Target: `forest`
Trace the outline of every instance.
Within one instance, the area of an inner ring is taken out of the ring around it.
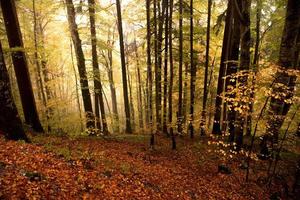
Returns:
[[[162,199],[166,200],[227,199],[257,199],[261,200],[300,199],[300,94],[299,90],[300,62],[300,0],[85,0],[0,0],[0,199],[92,199]]]

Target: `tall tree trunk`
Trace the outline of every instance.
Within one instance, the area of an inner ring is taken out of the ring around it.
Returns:
[[[136,63],[137,79],[137,85],[138,103],[139,111],[138,109],[139,125],[140,129],[143,129],[143,105],[142,88],[143,85],[142,85],[140,69],[139,56],[138,52],[138,48],[136,40],[134,40],[135,48]]]
[[[178,134],[181,135],[182,133],[182,125],[183,111],[182,107],[183,101],[182,103],[183,98],[182,91],[182,76],[183,58],[183,18],[183,0],[179,0],[179,73],[179,86],[178,109],[177,116]]]
[[[74,46],[77,63],[78,71],[79,71],[80,81],[81,90],[83,101],[84,109],[87,118],[86,125],[88,129],[93,129],[95,128],[91,98],[86,71],[85,60],[82,48],[81,41],[79,36],[78,29],[75,18],[75,11],[73,3],[73,0],[66,0],[68,20],[70,32],[71,32],[71,36]]]
[[[166,0],[162,0],[162,7],[159,15],[158,22],[157,44],[157,65],[155,74],[156,74],[156,99],[156,117],[157,127],[157,131],[160,131],[162,128],[161,117],[162,107],[161,103],[162,95],[161,79],[162,65],[162,52],[163,32],[163,27],[166,7]]]
[[[126,62],[127,76],[128,83],[129,95],[129,104],[130,106],[131,120],[132,129],[134,132],[136,124],[135,121],[135,112],[133,99],[132,90],[132,82],[131,75],[129,69],[129,55],[128,46],[126,51],[125,49]]]
[[[151,25],[150,6],[150,0],[146,0],[146,6],[147,24],[147,78],[148,86],[147,90],[148,97],[147,102],[148,100],[148,106],[149,120],[150,132],[151,136],[150,141],[150,146],[154,147],[154,133],[152,129],[153,127],[153,120],[152,101],[152,75],[151,56]]]
[[[190,63],[186,62],[184,64],[184,76],[183,87],[183,91],[182,112],[183,113],[182,116],[182,124],[183,128],[181,129],[185,130],[187,114],[187,110],[188,96],[188,78],[189,64]]]
[[[196,72],[194,64],[194,56],[193,42],[193,36],[194,32],[193,21],[193,0],[190,0],[190,70],[191,74],[190,81],[190,108],[189,113],[190,115],[189,120],[189,124],[188,128],[189,134],[191,138],[194,138],[194,128],[193,124],[194,118],[194,106],[195,90],[195,86]],[[210,12],[210,11],[211,10],[207,11]]]
[[[52,93],[51,89],[49,85],[50,80],[48,68],[47,63],[47,59],[45,53],[45,37],[44,32],[45,26],[43,27],[41,20],[42,19],[38,19],[38,29],[37,27],[38,35],[41,37],[39,43],[40,41],[41,54],[40,52],[41,61],[42,73],[44,81],[45,90],[46,94],[47,106],[47,110],[48,119],[50,120],[53,115],[53,109],[52,107],[48,105],[50,100],[52,99]],[[51,127],[49,123],[48,124],[48,131],[51,131]]]
[[[239,24],[241,24],[240,28],[241,32],[241,45],[240,64],[239,69],[238,88],[239,88],[238,92],[239,98],[237,99],[241,99],[241,100],[238,105],[239,108],[242,108],[246,107],[250,104],[244,102],[248,95],[246,94],[247,90],[247,83],[250,65],[250,48],[251,44],[250,25],[250,16],[251,0],[242,0],[241,3],[241,12],[243,19],[243,21]],[[245,110],[240,111],[240,109],[236,112],[235,126],[234,130],[236,137],[237,150],[239,150],[241,147],[243,143],[243,133],[244,125],[246,121],[246,117]]]
[[[42,73],[39,56],[38,53],[38,33],[37,20],[37,16],[35,4],[35,0],[32,1],[33,7],[33,25],[34,43],[34,61],[36,66],[38,78],[38,79],[39,84],[37,85],[41,87],[39,88],[41,92],[42,102],[45,109],[47,126],[48,127],[47,131],[49,132],[51,129],[49,125],[49,117],[47,105],[46,95],[44,89],[44,83],[42,77]]]
[[[279,68],[275,75],[275,83],[272,89],[272,97],[270,103],[270,107],[268,113],[268,117],[266,134],[271,135],[273,139],[273,143],[278,141],[278,132],[283,123],[287,113],[292,103],[286,102],[292,98],[294,90],[296,78],[294,75],[290,75],[287,70],[294,69],[299,69],[299,65],[298,62],[295,66],[295,53],[297,52],[297,35],[299,38],[300,9],[300,1],[296,0],[288,0],[286,16],[284,28],[282,36],[281,44],[280,48],[278,64]]]
[[[207,23],[206,42],[206,53],[205,68],[204,87],[203,99],[202,110],[201,120],[200,129],[200,133],[201,135],[205,135],[206,133],[206,107],[208,95],[208,75],[209,59],[210,41],[210,32],[211,14],[212,0],[208,0],[208,8]]]
[[[72,66],[74,73],[75,80],[76,94],[76,101],[78,109],[80,120],[80,128],[82,133],[84,130],[84,128],[82,116],[82,111],[80,101],[79,88],[77,80],[78,80],[77,74],[75,66],[73,56],[74,58],[73,53],[73,51],[72,42],[70,38],[70,50],[71,56]]]
[[[158,40],[157,23],[157,0],[153,0],[153,17],[154,35],[154,71],[156,75],[155,78],[155,106],[156,124],[156,129],[159,130],[160,128],[160,121],[159,104],[158,100],[159,98],[158,93],[158,89],[159,87],[157,78],[158,72]]]
[[[169,131],[169,133],[171,137],[172,145],[172,149],[175,150],[176,148],[176,144],[175,135],[173,131],[173,127],[172,123],[173,113],[172,97],[173,91],[173,55],[172,34],[173,30],[172,26],[173,20],[172,21],[173,13],[173,0],[170,0],[170,4],[169,9],[170,7],[169,25],[169,54],[170,72],[169,90],[168,103],[169,101],[168,115]]]
[[[225,74],[226,62],[228,60],[228,56],[230,43],[230,37],[232,18],[232,0],[229,0],[227,9],[226,14],[225,25],[224,32],[222,49],[220,65],[218,80],[217,89],[217,93],[215,105],[215,110],[213,128],[212,133],[215,134],[220,135],[222,134],[221,129],[221,114],[222,108],[221,110],[222,103],[222,99],[221,95],[223,91],[224,83],[224,82],[223,78]]]
[[[168,76],[167,78],[168,70],[168,38],[169,30],[168,25],[169,21],[168,16],[169,15],[168,10],[168,0],[165,0],[165,4],[167,5],[165,11],[165,38],[164,57],[164,82],[163,95],[164,93],[163,100],[163,132],[167,135],[168,135],[167,124],[167,103],[168,93],[167,95],[168,89],[167,91],[168,83]]]
[[[105,135],[109,133],[108,130],[106,119],[104,104],[103,96],[102,91],[102,87],[100,71],[98,62],[97,45],[97,37],[95,25],[95,0],[88,0],[89,9],[90,25],[91,40],[92,50],[92,61],[94,76],[95,97],[95,104],[96,116],[99,120],[100,116],[99,115],[98,100],[99,102],[100,110],[101,114],[102,126],[103,130],[102,130]]]
[[[112,101],[112,107],[114,122],[114,132],[119,132],[119,117],[117,103],[116,90],[113,76],[112,61],[112,50],[108,50],[109,52],[108,51],[109,62],[108,75],[110,88]]]
[[[249,113],[247,117],[246,134],[246,135],[250,136],[252,131],[252,118],[254,103],[255,91],[256,76],[258,71],[259,65],[259,56],[260,36],[260,31],[261,11],[261,0],[256,0],[256,37],[254,55],[253,64],[253,74],[251,86],[249,108]]]
[[[113,28],[112,34],[113,36],[111,40],[110,35],[109,33],[107,43],[110,48],[107,49],[107,55],[102,51],[103,52],[102,55],[104,58],[106,62],[106,67],[108,75],[108,78],[111,95],[112,108],[113,116],[113,131],[116,133],[120,132],[119,131],[119,117],[117,103],[116,90],[114,81],[113,68],[113,64],[112,49],[114,45],[114,34],[115,32]]]
[[[229,139],[230,142],[233,142],[235,137],[234,138],[234,133],[236,121],[235,119],[236,115],[236,111],[235,108],[234,103],[236,100],[236,94],[237,74],[238,66],[240,43],[241,34],[240,27],[240,20],[239,20],[237,12],[232,7],[234,15],[233,16],[232,29],[230,39],[230,49],[226,73],[225,86],[225,94],[228,99],[229,97],[229,101],[226,102],[227,106],[223,108],[227,113],[227,118],[225,119],[228,125]],[[240,3],[238,8],[240,9],[241,5]]]
[[[5,63],[2,48],[1,41],[0,43],[0,106],[0,133],[4,133],[6,138],[14,140],[19,140],[19,139],[27,141],[30,141],[27,137],[23,128],[21,120],[18,114],[18,112],[15,104],[13,98],[11,90],[9,76]]]
[[[121,9],[120,0],[116,0],[117,13],[118,23],[118,27],[119,37],[121,60],[122,74],[123,88],[124,102],[126,121],[126,130],[124,130],[128,133],[132,133],[131,122],[130,112],[130,108],[128,96],[127,77],[126,72],[126,68],[125,57],[124,48],[123,33],[122,20]]]
[[[33,129],[38,132],[44,132],[40,122],[37,111],[33,92],[31,82],[26,58],[23,50],[17,50],[12,53],[12,58],[15,71],[16,75],[21,98],[22,105],[26,123],[32,126]],[[2,12],[9,43],[10,48],[23,48],[23,44],[21,32],[18,19],[14,0],[0,0],[1,4]]]

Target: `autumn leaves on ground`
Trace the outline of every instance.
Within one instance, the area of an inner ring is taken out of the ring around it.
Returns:
[[[123,135],[118,137],[100,138],[92,138],[82,137],[78,138],[56,137],[36,137],[32,139],[32,145],[21,142],[6,141],[1,137],[0,142],[0,199],[268,199],[271,191],[269,187],[260,185],[258,176],[264,167],[263,161],[254,161],[250,180],[247,184],[244,179],[245,171],[241,166],[241,158],[235,157],[224,162],[230,169],[230,173],[218,172],[218,165],[222,158],[212,151],[212,147],[208,145],[207,139],[192,142],[182,138],[179,142],[179,147],[177,151],[170,150],[169,141],[164,138],[159,138],[155,149],[148,149],[148,136],[138,135]]]

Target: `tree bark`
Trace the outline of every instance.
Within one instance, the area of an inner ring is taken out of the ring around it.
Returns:
[[[167,95],[168,89],[168,76],[167,78],[168,70],[168,38],[169,30],[168,25],[169,21],[168,4],[168,0],[165,0],[166,5],[167,5],[165,10],[165,37],[164,58],[164,80],[163,95],[164,93],[163,100],[163,131],[168,137],[167,122],[167,103],[168,93]]]
[[[221,95],[223,91],[224,82],[223,78],[225,74],[226,64],[227,59],[228,61],[228,57],[230,42],[230,37],[232,18],[232,0],[229,0],[227,9],[226,13],[225,26],[224,32],[222,49],[220,66],[218,79],[217,88],[217,93],[215,105],[215,110],[213,128],[212,133],[215,134],[220,135],[222,134],[221,129],[221,114],[222,108],[221,110],[222,103],[222,99]]]
[[[109,133],[107,124],[106,119],[103,96],[102,91],[102,87],[100,71],[98,62],[97,45],[97,35],[95,25],[95,0],[88,0],[89,9],[90,25],[91,42],[92,48],[92,61],[94,77],[95,97],[95,106],[96,116],[99,120],[100,117],[99,112],[98,102],[99,103],[101,115],[102,127],[103,134],[106,135]],[[100,129],[99,125],[99,121],[98,126]]]
[[[228,125],[229,139],[230,142],[234,142],[235,136],[234,132],[236,123],[235,116],[236,118],[236,112],[234,104],[235,100],[236,102],[237,76],[238,64],[240,49],[240,40],[241,36],[240,25],[240,21],[237,14],[236,10],[232,8],[233,10],[233,16],[232,29],[230,39],[230,48],[227,67],[226,73],[225,86],[225,94],[226,96],[229,100],[226,102],[227,106],[224,106],[225,113],[227,113],[227,117],[223,116],[223,117],[226,121]],[[242,4],[239,4],[239,9],[241,5]]]
[[[175,135],[173,131],[173,127],[172,123],[173,113],[172,97],[173,91],[173,74],[174,76],[173,69],[173,54],[172,35],[173,30],[172,26],[173,20],[172,21],[173,13],[173,0],[170,0],[170,4],[169,9],[170,7],[169,26],[169,57],[170,71],[169,90],[168,103],[169,101],[168,115],[169,131],[170,137],[171,135],[172,149],[175,150],[176,148],[176,142]]]
[[[15,104],[13,98],[11,90],[9,76],[5,63],[2,48],[1,41],[0,44],[0,106],[0,133],[4,133],[4,134],[7,139],[18,140],[24,140],[28,142],[29,140],[24,131],[20,117],[19,117],[17,109]]]
[[[85,60],[82,48],[81,41],[79,36],[78,29],[75,19],[75,11],[73,3],[73,0],[66,0],[67,13],[68,17],[69,28],[71,33],[71,37],[74,45],[75,52],[80,79],[81,92],[82,94],[84,109],[87,118],[86,125],[88,129],[93,129],[95,128],[93,112],[92,108],[91,97],[89,89],[88,81],[86,71]]]
[[[149,124],[151,138],[150,136],[150,146],[154,147],[154,134],[152,129],[153,127],[153,120],[152,101],[152,75],[151,56],[151,25],[150,6],[150,0],[146,0],[146,6],[147,24],[147,79],[148,85],[147,89],[148,99],[147,98],[148,103],[148,107],[147,107],[149,115]]]
[[[131,122],[130,112],[130,108],[128,96],[127,77],[126,72],[126,68],[125,57],[124,48],[123,33],[122,20],[121,9],[120,0],[116,0],[117,13],[118,23],[119,41],[120,45],[121,63],[122,73],[123,89],[124,105],[125,109],[126,123],[126,130],[124,130],[128,133],[132,133]]]
[[[182,133],[182,125],[183,111],[182,106],[183,102],[182,87],[183,87],[182,80],[182,76],[183,58],[183,0],[179,0],[179,73],[178,71],[179,79],[179,90],[178,105],[177,120],[178,130],[177,130],[179,135],[183,134]]]
[[[234,131],[236,138],[237,150],[241,149],[243,142],[243,135],[244,125],[246,121],[246,117],[248,112],[248,102],[243,101],[250,95],[247,95],[247,83],[250,65],[250,48],[251,44],[250,25],[250,16],[251,0],[241,0],[241,11],[243,18],[243,22],[240,23],[241,37],[240,35],[241,41],[241,48],[239,72],[238,84],[238,88],[239,99],[242,99],[238,103],[238,107],[240,108],[236,113],[235,122],[236,120]]]
[[[166,0],[162,0],[162,6],[160,14],[158,20],[158,24],[157,43],[157,65],[155,73],[156,75],[155,83],[156,85],[156,115],[157,131],[163,130],[162,129],[162,119],[161,121],[162,103],[161,104],[162,96],[161,77],[162,69],[162,52],[163,32],[163,26],[164,22],[165,12],[167,6],[166,4]]]
[[[139,111],[138,109],[139,125],[140,129],[143,129],[143,105],[142,88],[143,85],[141,79],[140,66],[139,59],[138,48],[136,40],[134,40],[135,50],[136,62],[137,80],[137,89],[138,103]]]
[[[16,49],[12,54],[12,59],[16,75],[21,98],[21,101],[25,118],[25,122],[30,125],[31,125],[34,130],[38,132],[44,132],[40,122],[37,111],[33,92],[29,73],[28,66],[24,51],[21,49]],[[21,32],[18,19],[14,0],[0,0],[1,4],[2,12],[9,43],[10,48],[23,48],[23,44]]]
[[[270,107],[268,113],[268,119],[267,124],[266,135],[270,135],[273,139],[273,142],[277,143],[278,139],[278,132],[283,123],[287,113],[292,103],[288,101],[292,99],[295,85],[296,77],[288,73],[288,70],[299,69],[299,64],[294,61],[298,59],[298,55],[294,56],[297,51],[297,35],[299,38],[300,8],[300,1],[296,0],[288,0],[286,16],[284,28],[282,36],[281,44],[280,48],[278,64],[279,68],[275,75],[275,83],[272,89],[272,97],[270,103]]]
[[[204,83],[203,102],[202,107],[202,111],[200,129],[200,133],[201,135],[205,135],[206,133],[206,107],[208,95],[208,71],[209,63],[210,37],[210,32],[211,14],[212,0],[208,0],[208,8],[207,23],[206,42],[206,53],[205,68]]]

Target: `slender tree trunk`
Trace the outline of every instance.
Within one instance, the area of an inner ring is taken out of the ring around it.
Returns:
[[[189,120],[189,124],[188,128],[190,137],[193,138],[194,138],[194,128],[193,124],[194,118],[194,106],[195,90],[195,86],[196,72],[194,64],[194,56],[193,42],[193,36],[194,32],[193,21],[193,0],[190,0],[190,67],[191,76],[190,79],[190,108],[189,113],[190,115]],[[211,10],[207,11],[210,12],[210,11]]]
[[[128,82],[129,96],[129,100],[131,101],[129,101],[131,117],[132,130],[134,131],[135,129],[136,124],[135,121],[135,112],[133,98],[132,92],[132,88],[131,75],[129,69],[129,54],[128,50],[125,50],[126,61],[127,77]]]
[[[72,42],[70,38],[70,50],[71,56],[72,66],[74,73],[75,78],[76,94],[76,100],[79,114],[80,120],[80,126],[81,132],[84,131],[84,128],[82,116],[82,111],[80,101],[79,88],[77,80],[78,80],[77,74],[75,66],[73,56],[74,58],[73,53],[73,51]]]
[[[33,92],[29,74],[27,61],[23,50],[17,50],[12,53],[12,58],[15,71],[16,75],[21,98],[21,101],[25,118],[25,122],[30,125],[31,125],[34,130],[38,132],[44,132],[40,122],[37,111]],[[1,4],[2,12],[9,43],[10,48],[23,48],[23,44],[21,32],[17,15],[16,11],[15,2],[14,0],[0,0]]]
[[[42,24],[41,19],[38,19],[38,29],[37,27],[38,34],[41,38],[40,39],[40,45],[41,51],[40,55],[41,59],[42,75],[43,75],[45,89],[47,105],[47,118],[50,120],[53,115],[53,109],[52,107],[48,105],[50,100],[52,99],[52,93],[51,89],[49,85],[50,80],[48,68],[47,63],[47,59],[45,53],[45,40],[44,31],[45,27],[42,26]],[[48,124],[48,129],[49,133],[51,131],[51,127],[49,123]]]
[[[109,83],[111,94],[112,105],[113,119],[113,128],[114,132],[118,133],[119,131],[119,117],[117,103],[116,90],[114,81],[113,70],[113,61],[112,52],[112,48],[114,44],[114,41],[111,41],[109,38],[108,40],[108,44],[112,47],[107,50],[107,57],[108,61],[107,64],[107,68]],[[113,34],[114,36],[114,32],[113,30]],[[107,58],[103,55],[105,58],[105,59]]]
[[[161,77],[162,67],[162,52],[163,32],[163,27],[166,7],[166,1],[168,0],[162,0],[162,7],[158,20],[158,24],[157,43],[157,65],[155,75],[156,73],[156,80],[155,78],[156,88],[156,115],[157,131],[163,130],[162,129],[162,123],[161,117],[162,107],[161,103],[162,97]]]
[[[228,55],[230,43],[230,37],[232,18],[232,0],[229,0],[226,14],[225,25],[223,40],[222,50],[220,66],[218,80],[217,89],[217,93],[215,106],[215,110],[213,128],[212,133],[215,134],[220,135],[222,134],[221,129],[221,114],[222,108],[221,110],[222,103],[222,99],[221,95],[223,91],[224,82],[223,78],[225,74],[226,62],[228,59]]]
[[[173,113],[172,97],[173,91],[173,74],[174,76],[173,69],[173,51],[172,46],[173,48],[172,41],[172,34],[173,28],[172,28],[173,4],[173,0],[170,0],[170,4],[169,9],[170,7],[169,25],[169,55],[170,73],[169,90],[168,103],[169,101],[168,115],[169,131],[169,133],[171,137],[172,145],[172,149],[175,150],[176,148],[176,142],[175,135],[173,131],[173,127],[172,123]]]
[[[118,25],[119,38],[121,59],[122,74],[123,88],[124,102],[126,121],[126,130],[124,130],[128,133],[132,133],[131,122],[130,112],[130,108],[128,96],[127,78],[126,71],[126,66],[125,59],[124,46],[123,35],[122,20],[121,9],[120,0],[116,0],[117,11]]]
[[[257,3],[256,8],[256,40],[254,53],[253,66],[253,73],[254,73],[252,78],[250,98],[249,109],[249,113],[247,117],[246,134],[246,135],[250,136],[252,131],[252,119],[254,103],[255,91],[256,76],[258,71],[259,65],[259,53],[260,35],[260,31],[261,11],[261,0],[256,0]]]
[[[136,62],[137,78],[137,83],[138,99],[138,103],[139,111],[138,109],[139,125],[140,129],[143,129],[143,104],[142,89],[142,85],[140,69],[139,56],[138,52],[138,48],[136,40],[134,40],[135,48],[135,53],[137,64]]]
[[[98,62],[97,45],[97,37],[95,25],[95,0],[88,0],[89,9],[90,25],[91,40],[92,50],[92,61],[94,76],[95,97],[95,104],[96,116],[98,119],[100,118],[98,104],[99,103],[100,108],[103,132],[105,135],[109,133],[108,130],[106,119],[104,104],[103,96],[102,91],[102,87],[100,71]],[[98,121],[98,125],[99,127],[99,123]]]
[[[241,22],[241,27],[240,25],[241,33],[241,47],[240,64],[239,69],[238,88],[239,88],[238,92],[239,96],[242,101],[239,102],[239,108],[243,108],[248,106],[249,104],[248,103],[244,103],[243,100],[247,98],[248,95],[246,94],[247,90],[247,83],[250,65],[250,48],[251,44],[250,25],[250,16],[251,0],[242,0],[241,3],[241,11],[243,18],[243,22]],[[240,111],[239,109],[236,113],[236,117],[235,121],[236,121],[234,130],[236,137],[236,141],[238,151],[242,146],[243,142],[243,133],[244,125],[246,121],[246,117],[245,110]]]
[[[215,55],[212,62],[211,67],[210,74],[209,78],[210,76],[208,83],[208,93],[210,96],[209,104],[208,109],[209,107],[208,125],[208,129],[210,129],[212,119],[214,111],[213,113],[213,104],[214,96],[214,92],[212,91],[214,78],[213,74],[215,65],[215,61],[216,55]],[[217,53],[217,50],[216,51]]]
[[[183,112],[182,117],[182,124],[183,128],[181,129],[185,130],[187,114],[187,109],[188,93],[188,72],[189,68],[188,70],[189,65],[188,62],[185,62],[184,65],[184,73],[183,90],[183,97],[182,114]]]
[[[0,106],[0,133],[4,133],[5,137],[9,139],[16,140],[24,140],[28,142],[29,140],[27,137],[23,128],[21,120],[18,114],[18,112],[15,104],[13,98],[11,90],[9,76],[5,63],[2,48],[1,41],[0,43]]]
[[[43,105],[45,109],[47,126],[48,127],[47,131],[49,132],[51,129],[49,125],[49,117],[47,105],[46,95],[44,89],[44,83],[42,77],[42,73],[39,56],[38,53],[38,40],[37,19],[37,15],[35,5],[35,0],[32,1],[33,7],[33,24],[34,42],[34,60],[37,70],[38,80],[40,88]]]
[[[83,101],[84,109],[87,118],[86,125],[88,129],[93,129],[95,128],[91,98],[86,71],[85,60],[82,48],[81,41],[79,36],[78,29],[75,19],[75,11],[73,3],[73,0],[66,0],[69,28],[71,33],[71,37],[74,45],[75,53],[77,61],[77,65],[79,73],[81,90]]]
[[[273,142],[277,143],[278,139],[278,132],[283,123],[287,113],[291,105],[287,100],[291,100],[293,96],[296,78],[294,75],[290,75],[286,70],[293,69],[299,69],[299,63],[295,64],[298,57],[299,56],[294,54],[297,52],[297,35],[299,38],[300,9],[300,1],[296,0],[288,0],[287,8],[286,17],[282,38],[279,55],[278,66],[280,66],[278,70],[275,75],[275,84],[272,88],[272,93],[273,95],[270,102],[270,107],[268,113],[268,117],[266,134],[270,134],[273,139]],[[281,95],[284,93],[286,95]]]
[[[207,24],[206,43],[206,54],[205,67],[204,86],[203,100],[202,109],[201,121],[200,128],[200,133],[201,135],[205,135],[206,133],[206,107],[208,95],[208,75],[209,59],[210,41],[210,32],[211,14],[212,0],[208,0],[208,7]]]
[[[182,111],[183,111],[182,107],[183,101],[182,103],[183,98],[182,93],[182,76],[183,58],[183,18],[183,0],[179,0],[179,73],[179,86],[178,109],[177,116],[178,134],[181,135],[182,133],[182,121],[183,115]]]
[[[163,95],[164,93],[163,100],[163,131],[168,137],[167,122],[167,103],[168,93],[167,95],[168,89],[167,91],[168,83],[168,76],[167,78],[168,70],[168,38],[169,30],[168,25],[169,21],[168,5],[168,0],[165,0],[166,7],[165,16],[165,37],[164,58],[164,82]]]
[[[157,59],[158,51],[157,47],[158,45],[158,40],[157,23],[157,0],[153,0],[153,19],[154,37],[154,71],[157,76],[158,73],[158,57]],[[159,127],[159,123],[158,123],[160,119],[159,118],[159,104],[157,103],[158,99],[158,86],[157,77],[156,75],[155,78],[155,108],[156,122],[157,130]]]
[[[152,101],[152,75],[151,56],[151,28],[150,4],[150,0],[146,0],[146,6],[147,24],[147,75],[148,89],[147,87],[148,93],[148,109],[149,117],[150,135],[151,133],[150,142],[150,146],[154,147],[154,133],[152,129],[153,127],[153,120]]]

